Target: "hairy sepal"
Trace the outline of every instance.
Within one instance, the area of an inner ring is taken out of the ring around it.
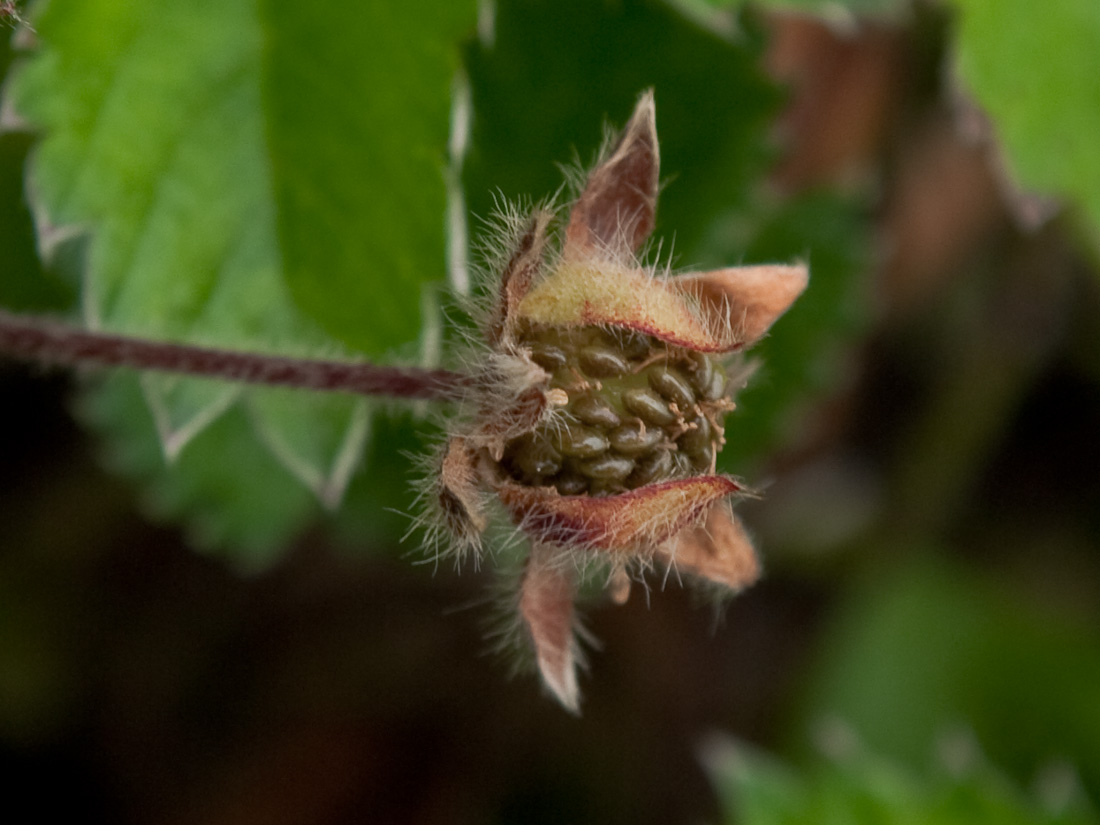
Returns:
[[[653,90],[647,90],[641,96],[629,121],[615,144],[589,175],[582,191],[572,208],[565,238],[564,257],[568,260],[576,257],[583,258],[597,250],[612,258],[629,257],[639,249],[654,229],[659,182],[659,156]]]
[[[580,496],[561,496],[552,488],[529,487],[509,482],[499,485],[498,496],[519,529],[538,544],[583,551],[600,551],[614,554],[647,556],[683,529],[700,521],[713,503],[741,491],[741,485],[726,476],[702,476],[653,484],[618,495],[600,497]]]
[[[654,555],[654,561],[665,564],[678,572],[686,573],[701,580],[722,586],[732,592],[739,592],[759,579],[761,567],[751,540],[740,522],[723,501],[711,506],[703,523],[688,528],[671,537]]]
[[[558,563],[558,553],[552,548],[534,543],[527,559],[520,587],[519,613],[535,654],[537,665],[543,684],[568,711],[579,713],[579,694],[576,675],[579,652],[575,629],[574,601],[576,593],[575,571]]]
[[[751,344],[763,336],[771,326],[793,303],[807,287],[809,274],[805,264],[770,264],[736,267],[681,275],[673,282],[680,293],[697,302],[698,311],[711,329],[723,329],[729,349]]]

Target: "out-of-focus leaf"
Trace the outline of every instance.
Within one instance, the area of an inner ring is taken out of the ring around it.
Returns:
[[[27,150],[27,140],[18,135],[0,135],[0,247],[3,251],[3,261],[0,265],[0,306],[23,311],[41,311],[63,307],[71,301],[71,294],[62,282],[44,272],[36,256],[32,220],[22,198],[23,173],[22,169]]]
[[[263,141],[259,81],[261,33],[250,3],[55,3],[35,22],[44,46],[16,72],[9,89],[11,106],[42,135],[31,164],[28,187],[39,218],[40,242],[49,253],[49,234],[70,225],[91,231],[82,302],[87,325],[155,338],[178,339],[261,350],[295,341],[294,313],[279,278],[268,183],[261,148]],[[225,409],[225,388],[212,382],[196,383],[150,378],[145,386],[160,409],[166,437],[198,429],[193,421],[213,418],[211,408]]]
[[[403,550],[416,559],[422,534],[413,530],[414,519],[423,509],[415,502],[416,462],[412,457],[424,455],[425,431],[431,429],[429,423],[409,415],[380,416],[373,422],[369,449],[365,461],[367,469],[355,476],[348,489],[344,506],[334,517],[334,526],[341,543],[352,553],[361,552],[363,547],[396,546],[407,536]]]
[[[494,208],[491,193],[498,192],[507,200],[545,197],[562,187],[560,163],[592,161],[600,144],[600,122],[622,126],[642,90],[654,88],[663,174],[667,184],[661,193],[656,236],[664,238],[666,256],[673,245],[678,264],[699,264],[700,243],[716,213],[746,204],[748,187],[758,180],[769,157],[765,129],[779,102],[779,93],[762,75],[757,64],[759,51],[754,33],[741,30],[728,39],[695,24],[664,3],[642,0],[611,3],[582,0],[505,0],[496,4],[495,25],[467,53],[475,117],[465,178],[472,212],[485,218]]]
[[[281,277],[263,130],[264,113],[260,87],[263,47],[261,21],[252,2],[57,3],[35,23],[44,44],[15,77],[10,89],[12,107],[43,135],[30,170],[30,186],[43,235],[70,224],[90,230],[82,303],[88,325],[137,335],[256,350],[306,353],[337,350],[294,306]],[[150,375],[142,379],[167,454],[173,456],[236,401],[240,389],[216,382]],[[354,419],[354,402],[345,400],[342,409],[311,410],[304,400],[301,415],[316,415],[322,427]]]
[[[194,3],[74,1],[54,4],[34,22],[43,46],[20,67],[7,91],[12,110],[41,135],[29,176],[42,245],[48,251],[59,226],[88,231],[82,304],[88,326],[136,335],[272,353],[341,358],[349,345],[378,356],[414,341],[421,326],[422,285],[444,278],[444,181],[450,100],[460,37],[476,20],[475,2],[422,2],[364,8],[335,3],[314,4],[304,17],[299,5],[279,0],[200,0]],[[328,505],[338,502],[368,435],[362,400],[259,389],[153,374],[141,379],[166,455],[178,458],[189,442],[244,398],[255,432],[240,435],[261,442]],[[142,429],[117,421],[114,432]],[[226,500],[226,509],[245,507],[240,501]]]
[[[0,133],[0,247],[3,251],[3,261],[0,265],[0,306],[18,310],[41,310],[63,307],[70,302],[72,296],[61,282],[49,277],[43,272],[36,253],[32,220],[23,196],[23,166],[30,144],[29,138],[21,135]],[[6,75],[12,59],[10,38],[0,36],[0,76]]]
[[[952,0],[959,12],[957,32],[958,73],[966,90],[971,91],[994,122],[996,133],[1005,151],[1009,170],[1021,187],[1044,194],[1066,196],[1080,206],[1086,218],[1092,242],[1100,241],[1100,157],[1096,137],[1100,132],[1100,5],[1092,0],[1053,0],[1041,4],[1018,0]]]
[[[140,481],[146,503],[157,518],[186,519],[190,538],[198,548],[225,553],[231,562],[245,570],[262,569],[276,560],[288,537],[303,528],[318,512],[313,495],[255,439],[252,423],[242,408],[233,408],[197,435],[191,444],[169,468],[155,438],[154,424],[136,377],[118,373],[105,380],[97,392],[87,394],[80,408],[85,418],[98,427],[106,440],[105,457],[108,466]]]
[[[1030,781],[1046,760],[1060,759],[1076,766],[1093,797],[1100,793],[1100,704],[1096,700],[1096,687],[1100,682],[1100,638],[1096,630],[1022,604],[1014,595],[972,575],[963,567],[925,563],[906,566],[891,575],[878,575],[853,591],[823,641],[817,668],[808,676],[805,708],[792,729],[800,737],[821,718],[842,718],[873,750],[915,766],[922,765],[943,733],[963,724],[973,729],[983,750],[1020,781]]]
[[[477,0],[415,0],[361,4],[330,0],[308,4],[308,10],[295,0],[263,0],[264,20],[269,36],[264,67],[264,91],[280,246],[286,279],[299,305],[336,338],[375,357],[417,338],[421,325],[422,289],[445,279],[445,178],[452,90],[459,63],[458,42],[475,29]]]
[[[904,0],[753,0],[752,5],[756,7],[812,14],[830,18],[836,18],[850,15],[869,16],[894,16],[900,14],[909,4]],[[715,8],[738,8],[746,5],[748,0],[689,0],[691,2]]]
[[[359,463],[369,431],[370,418],[367,400],[351,403],[352,416],[349,424],[346,414],[349,406],[348,399],[335,395],[324,395],[309,399],[304,391],[288,389],[251,394],[246,403],[258,435],[278,459],[328,507],[333,508],[340,503],[352,472]],[[307,407],[314,415],[303,414]]]
[[[727,821],[750,825],[796,825],[811,822],[819,825],[861,823],[890,825],[1083,825],[1100,821],[1088,801],[1080,795],[1057,801],[1031,797],[976,754],[971,764],[946,771],[944,765],[927,776],[914,773],[888,760],[862,753],[796,770],[747,747],[716,740],[704,757],[724,803]]]

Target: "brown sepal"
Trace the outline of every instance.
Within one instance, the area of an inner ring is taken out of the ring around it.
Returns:
[[[477,455],[469,446],[465,438],[455,437],[449,441],[440,467],[437,495],[439,509],[443,516],[448,531],[469,546],[476,546],[488,525],[480,490],[480,480],[476,467]]]
[[[704,524],[692,527],[676,535],[655,554],[655,560],[663,562],[677,569],[736,591],[741,590],[755,582],[760,574],[760,565],[751,541],[740,522],[729,510],[725,503],[717,503],[712,506]]]
[[[516,308],[527,293],[540,272],[543,262],[543,253],[547,240],[547,229],[553,217],[552,213],[539,208],[530,216],[502,273],[497,301],[485,329],[485,335],[490,346],[495,346],[510,334]]]
[[[654,230],[659,178],[659,152],[655,122],[655,107],[653,93],[650,89],[641,96],[629,121],[608,157],[592,171],[582,192],[572,209],[566,233],[564,254],[567,259],[574,253],[588,253],[594,248],[608,250],[614,255],[635,252]]]
[[[561,496],[551,488],[528,487],[509,482],[502,483],[497,494],[517,525],[537,543],[582,550],[601,550],[631,554],[647,554],[702,516],[714,502],[741,490],[737,482],[724,476],[702,476],[652,484],[621,494],[601,497],[579,496]]]
[[[725,329],[729,345],[744,346],[758,340],[806,288],[808,281],[808,268],[803,264],[788,265],[772,264],[730,268],[682,275],[672,281],[675,287],[698,301],[700,312],[709,319],[711,329]]]
[[[564,707],[576,714],[578,710],[579,695],[576,678],[576,643],[574,635],[574,605],[575,587],[573,569],[562,565],[553,549],[535,543],[527,560],[521,583],[519,606],[520,615],[532,642],[540,674],[544,683]]]

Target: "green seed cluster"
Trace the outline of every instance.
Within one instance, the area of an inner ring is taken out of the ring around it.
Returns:
[[[516,481],[533,486],[553,486],[563,495],[612,495],[655,482],[695,475],[712,470],[714,458],[723,443],[723,417],[732,406],[726,394],[726,374],[719,364],[705,354],[673,348],[648,335],[595,327],[575,328],[550,327],[527,330],[521,339],[534,361],[551,375],[550,388],[564,391],[569,401],[545,425],[507,444],[501,464]]]

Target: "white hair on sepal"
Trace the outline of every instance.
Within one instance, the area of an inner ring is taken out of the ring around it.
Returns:
[[[402,542],[419,533],[419,551],[422,556],[421,563],[430,563],[437,567],[442,560],[450,558],[458,570],[471,557],[476,570],[486,549],[483,533],[473,528],[458,530],[452,514],[445,511],[441,501],[445,490],[441,467],[450,442],[448,438],[439,441],[429,450],[422,453],[409,455],[415,471],[411,485],[414,492],[414,513],[409,515],[411,524],[402,539]],[[476,494],[481,502],[488,508],[489,497],[480,489]]]
[[[498,596],[491,602],[494,607],[484,625],[484,631],[490,652],[506,660],[509,678],[525,677],[535,674],[541,675],[538,663],[538,652],[532,641],[530,632],[521,615],[519,608],[521,593],[518,576],[510,579],[498,577],[498,583],[494,588]],[[590,670],[589,652],[600,650],[600,642],[589,629],[582,611],[574,605],[570,651],[575,672],[586,673]],[[569,707],[570,712],[577,709]]]
[[[491,611],[484,624],[484,633],[490,652],[506,661],[511,679],[538,674],[543,686],[564,704],[563,698],[553,686],[547,684],[538,662],[539,652],[521,610],[524,577],[532,558],[528,553],[508,557],[500,564],[492,586]],[[587,672],[589,668],[588,652],[600,648],[599,642],[587,627],[583,611],[577,601],[584,603],[590,602],[583,580],[577,579],[574,590],[574,601],[571,614],[569,651],[574,672],[571,678],[575,680],[577,672]],[[573,572],[569,567],[560,567],[560,554],[554,554],[548,559],[543,555],[540,563],[552,563],[552,570]],[[567,706],[567,710],[576,711],[576,707]]]
[[[494,206],[490,214],[478,220],[482,229],[473,245],[471,258],[474,269],[475,301],[471,314],[476,320],[490,309],[497,299],[501,276],[529,225],[532,217],[537,213],[544,212],[554,217],[547,229],[548,251],[552,253],[558,245],[556,225],[561,206],[556,195],[536,201],[525,198],[515,201],[509,201],[498,191],[493,197]]]

